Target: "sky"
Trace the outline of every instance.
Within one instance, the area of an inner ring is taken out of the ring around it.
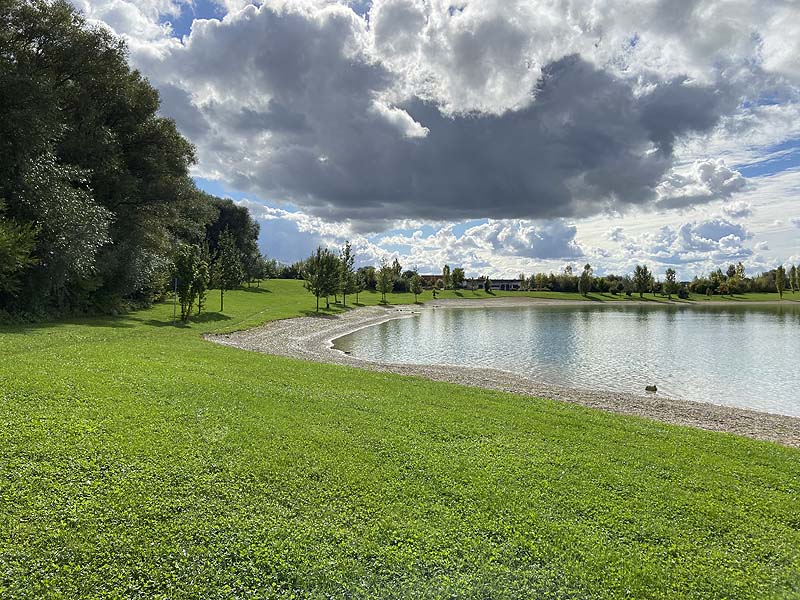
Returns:
[[[361,265],[398,258],[404,266],[434,273],[446,263],[477,276],[506,277],[591,264],[597,274],[628,272],[643,262],[659,275],[672,266],[682,281],[740,260],[751,274],[800,260],[800,4],[795,0],[592,0],[273,0],[254,4],[243,0],[72,0],[91,22],[109,28],[126,39],[131,62],[161,92],[161,110],[196,147],[198,160],[191,173],[200,188],[248,207],[261,226],[260,246],[266,255],[288,263],[308,256],[317,244],[337,248],[350,239]]]

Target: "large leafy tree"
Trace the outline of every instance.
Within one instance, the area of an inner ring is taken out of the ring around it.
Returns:
[[[7,0],[0,3],[0,195],[7,203],[9,217],[20,223],[27,223],[39,230],[33,255],[39,262],[21,272],[20,304],[37,302],[66,309],[121,298],[150,297],[161,290],[169,275],[170,256],[177,241],[201,242],[205,224],[213,220],[215,212],[187,175],[195,154],[191,145],[179,134],[173,122],[158,116],[159,98],[155,89],[136,71],[129,69],[124,43],[103,28],[90,25],[66,0]]]

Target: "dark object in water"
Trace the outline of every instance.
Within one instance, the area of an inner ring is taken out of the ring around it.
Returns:
[[[647,385],[645,388],[646,391],[651,392],[657,392],[657,386],[655,385]]]

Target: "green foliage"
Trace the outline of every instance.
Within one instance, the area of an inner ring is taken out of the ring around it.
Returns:
[[[313,311],[314,301],[298,281],[269,281],[269,291],[230,291],[225,321],[191,320],[185,328],[169,328],[172,305],[159,305],[132,315],[0,328],[0,423],[0,595],[4,598],[405,598],[792,598],[798,596],[800,451],[772,444],[598,411],[563,403],[242,351],[205,342],[201,333],[237,329]],[[381,294],[366,292],[362,301],[377,304]],[[390,302],[408,302],[413,297],[388,295]]]
[[[466,278],[464,269],[460,267],[452,269],[451,280],[451,284],[453,289],[459,289],[463,287]]]
[[[350,242],[346,241],[345,245],[340,252],[339,261],[339,289],[343,296],[343,305],[346,305],[346,299],[347,295],[354,294],[358,291],[358,283],[356,279],[356,274],[354,268],[355,259]]]
[[[443,289],[450,289],[452,285],[451,278],[451,271],[449,265],[445,264],[443,268],[441,282],[442,280],[442,285]]]
[[[785,289],[786,275],[785,268],[781,265],[776,268],[775,274],[775,278],[776,290],[782,300],[783,293]]]
[[[664,290],[667,294],[669,299],[671,299],[672,295],[678,292],[679,287],[676,278],[676,271],[669,267],[666,271],[666,275],[664,285]]]
[[[591,266],[592,265],[586,264],[579,278],[578,283],[578,290],[581,295],[586,296],[591,291],[592,287],[592,282],[593,274]]]
[[[330,307],[327,298],[339,290],[340,280],[340,262],[336,255],[328,249],[320,246],[307,260],[304,275],[306,289],[316,297],[316,311],[319,311],[319,297],[326,297],[326,308]]]
[[[652,275],[647,267],[643,265],[636,265],[634,271],[633,282],[635,290],[640,296],[640,298],[651,288],[653,279]]]
[[[382,261],[379,269],[376,275],[376,289],[382,296],[382,301],[386,303],[386,295],[392,291],[394,286],[394,281],[395,269],[391,267],[384,261]]]
[[[200,279],[199,267],[200,255],[198,248],[188,244],[181,244],[176,251],[174,262],[174,276],[176,280],[175,288],[181,308],[181,321],[187,322],[198,294],[196,280]]]
[[[18,292],[21,273],[26,269],[36,264],[37,260],[32,255],[36,242],[36,230],[31,224],[18,224],[13,221],[4,218],[5,206],[0,198],[0,294],[14,295]]]
[[[234,235],[229,228],[225,228],[219,238],[216,258],[212,272],[214,285],[220,290],[220,312],[224,311],[224,292],[240,286],[245,278],[241,252],[237,246]]]
[[[417,303],[417,296],[421,295],[423,290],[422,285],[422,280],[418,273],[414,272],[409,281],[409,290],[414,296],[414,302]]]
[[[162,294],[168,279],[174,243],[202,244],[207,225],[219,219],[213,198],[197,190],[187,172],[194,159],[194,147],[178,133],[173,121],[158,116],[159,98],[155,89],[128,65],[124,43],[106,29],[89,24],[67,1],[9,0],[0,4],[0,196],[7,201],[8,214],[18,225],[36,229],[35,264],[19,271],[19,297],[12,303],[8,296],[0,299],[6,309],[72,312],[114,308],[123,299],[148,302]],[[251,222],[246,237],[253,239]]]

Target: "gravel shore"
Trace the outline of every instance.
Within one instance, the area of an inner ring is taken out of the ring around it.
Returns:
[[[671,399],[654,394],[642,395],[569,388],[549,385],[500,370],[437,365],[388,364],[361,360],[333,348],[332,340],[362,328],[393,319],[410,317],[416,312],[444,307],[522,306],[533,304],[571,304],[576,301],[548,300],[519,297],[484,300],[442,300],[429,302],[423,305],[377,306],[360,308],[335,316],[324,315],[275,321],[254,329],[229,334],[204,336],[210,341],[243,349],[282,356],[350,366],[369,370],[424,377],[428,379],[558,400],[628,415],[634,415],[672,424],[726,432],[800,448],[800,418],[704,403]]]

